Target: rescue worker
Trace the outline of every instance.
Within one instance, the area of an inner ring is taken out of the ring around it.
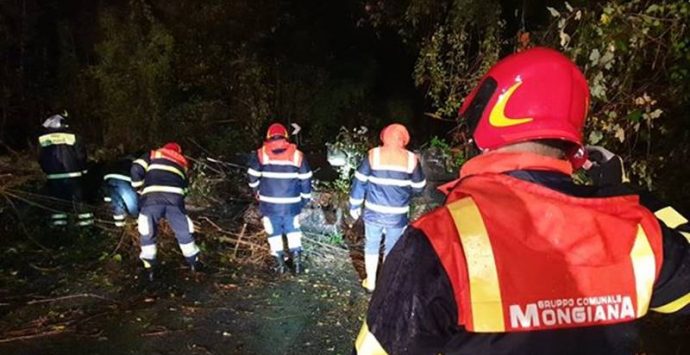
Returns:
[[[124,157],[106,166],[106,173],[103,178],[105,191],[104,201],[109,203],[112,211],[112,216],[115,227],[121,228],[125,226],[125,220],[128,215],[137,219],[139,213],[138,200],[138,195],[135,189],[132,187],[130,173],[132,167],[133,159],[129,157]]]
[[[57,201],[68,202],[76,215],[75,224],[80,227],[91,226],[94,221],[94,214],[82,203],[83,197],[82,185],[84,176],[87,172],[87,157],[85,148],[80,137],[70,130],[65,121],[67,116],[55,114],[43,122],[43,130],[38,138],[40,147],[39,160],[41,168],[46,175],[47,181],[46,185],[49,195]],[[50,223],[51,226],[66,226],[68,222],[68,212],[63,210],[64,206],[60,206],[56,203],[57,208],[52,211]]]
[[[199,259],[199,249],[195,243],[193,235],[194,229],[193,223],[186,213],[184,198],[187,192],[188,184],[187,172],[188,168],[187,159],[183,156],[181,146],[173,141],[160,148],[151,151],[133,162],[131,169],[131,183],[140,195],[140,211],[138,219],[138,229],[141,237],[140,241],[141,247],[140,257],[149,280],[153,281],[157,255],[156,238],[157,226],[159,221],[165,218],[172,229],[179,245],[181,251],[192,271],[197,271],[201,266]]]
[[[423,191],[426,184],[425,176],[415,154],[405,149],[411,138],[405,126],[396,123],[385,127],[379,136],[383,145],[369,150],[367,158],[363,160],[355,173],[350,194],[350,215],[356,220],[361,214],[362,206],[364,206],[365,244],[364,253],[366,277],[362,282],[362,286],[371,293],[375,288],[381,242],[383,238],[384,249],[383,253],[384,259],[399,239],[408,223],[409,206],[413,194]]]
[[[690,246],[680,234],[659,222],[636,196],[621,188],[575,185],[570,175],[583,161],[582,133],[589,102],[589,90],[583,74],[568,58],[551,49],[533,48],[505,58],[492,67],[464,103],[461,112],[472,130],[475,143],[483,153],[465,163],[458,179],[452,186],[445,205],[420,218],[408,229],[383,266],[381,278],[354,348],[360,354],[632,354],[637,343],[637,322],[650,310],[662,313],[688,313],[690,309]]]
[[[299,275],[303,270],[301,257],[302,251],[301,239],[302,235],[299,218],[299,214],[303,208],[311,199],[311,184],[312,172],[304,155],[294,144],[290,143],[287,129],[282,124],[273,123],[268,129],[263,146],[250,156],[248,172],[249,185],[253,190],[258,200],[263,224],[268,237],[270,251],[276,262],[276,271],[281,274],[286,272],[285,256],[282,235],[286,236],[288,249],[292,259],[295,273]]]

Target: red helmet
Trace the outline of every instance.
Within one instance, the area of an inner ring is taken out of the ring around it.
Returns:
[[[282,124],[278,123],[274,123],[269,126],[266,136],[266,140],[276,139],[277,138],[281,138],[288,139],[289,135],[287,129]]]
[[[180,154],[182,153],[182,151],[181,147],[178,143],[174,142],[168,142],[161,148],[174,151]]]
[[[572,157],[582,149],[582,132],[589,105],[589,90],[585,77],[576,65],[561,53],[551,49],[540,47],[536,47],[525,51],[508,56],[493,66],[481,81],[479,86],[473,90],[463,103],[460,113],[467,121],[473,131],[474,141],[481,150],[492,150],[509,144],[540,139],[555,139],[571,142],[579,148],[567,153]]]

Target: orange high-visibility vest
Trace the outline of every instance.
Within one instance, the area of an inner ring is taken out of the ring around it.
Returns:
[[[660,227],[653,214],[641,206],[636,195],[605,198],[579,198],[563,194],[539,185],[498,173],[480,173],[462,179],[450,196],[444,212],[439,210],[415,223],[429,238],[449,277],[458,306],[458,324],[473,332],[508,332],[603,325],[630,321],[644,316],[648,309],[654,284],[662,264],[662,243]]]
[[[368,152],[368,156],[370,167],[374,170],[388,170],[405,172],[411,174],[414,170],[417,164],[417,158],[413,153],[404,149],[392,149],[384,147],[377,147],[372,149]]]
[[[303,157],[303,153],[301,151],[297,150],[295,145],[289,144],[284,152],[278,154],[274,153],[268,148],[265,145],[257,150],[257,154],[259,162],[263,165],[271,164],[280,165],[292,165],[296,167],[300,167],[302,162]]]
[[[189,164],[186,158],[181,154],[175,151],[168,149],[162,148],[151,151],[149,156],[151,160],[156,159],[165,159],[173,162],[177,164],[186,170]]]

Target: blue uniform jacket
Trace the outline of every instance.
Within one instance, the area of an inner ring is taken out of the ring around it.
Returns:
[[[184,210],[184,198],[187,192],[188,183],[187,172],[187,161],[182,155],[173,151],[166,149],[158,149],[144,155],[133,162],[131,169],[131,180],[132,186],[141,194],[140,207],[159,205],[172,205],[180,207]]]
[[[249,185],[258,196],[260,210],[263,216],[289,216],[299,214],[302,208],[311,198],[311,182],[312,172],[302,152],[292,147],[292,149],[276,154],[268,151],[264,146],[251,156],[248,166]]]
[[[405,227],[408,223],[409,206],[413,194],[423,191],[426,184],[425,176],[415,155],[409,151],[405,151],[408,156],[406,165],[396,165],[388,164],[380,158],[380,148],[374,148],[369,153],[369,157],[361,163],[355,174],[350,195],[350,208],[352,209],[364,207],[363,218],[365,222],[390,227]]]

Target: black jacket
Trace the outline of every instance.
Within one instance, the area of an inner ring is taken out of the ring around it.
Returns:
[[[81,141],[80,137],[75,134],[66,128],[61,128],[57,129],[44,129],[38,137],[38,141],[40,146],[39,159],[40,166],[48,178],[61,178],[78,177],[86,172],[86,151]]]

